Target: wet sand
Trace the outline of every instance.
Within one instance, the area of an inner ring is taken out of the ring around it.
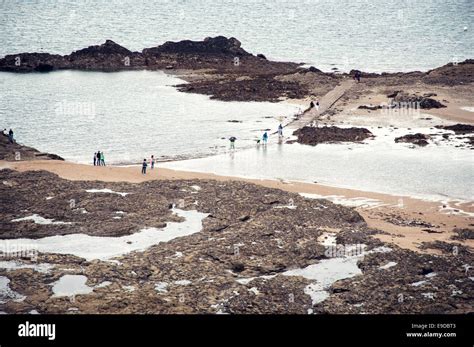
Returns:
[[[455,235],[454,228],[471,228],[474,224],[474,204],[470,202],[450,202],[428,201],[398,196],[333,187],[309,183],[273,180],[265,180],[222,176],[205,173],[178,171],[156,167],[154,171],[149,169],[147,175],[142,175],[140,166],[116,167],[112,166],[102,167],[66,162],[46,160],[15,162],[0,161],[0,169],[8,168],[19,171],[42,170],[52,172],[65,179],[72,180],[137,183],[154,180],[203,179],[212,179],[220,181],[241,181],[284,190],[289,192],[312,195],[316,198],[324,197],[354,207],[365,219],[369,227],[383,231],[383,233],[374,236],[385,242],[394,243],[401,247],[423,253],[436,253],[438,250],[418,248],[424,242],[443,241],[450,243],[460,243],[469,247],[474,250],[474,240],[454,240],[450,238]]]

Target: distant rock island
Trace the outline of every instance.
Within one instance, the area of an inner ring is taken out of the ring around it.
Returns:
[[[319,97],[327,93],[343,80],[352,76],[357,70],[353,69],[350,73],[323,72],[315,67],[303,67],[303,63],[271,61],[262,53],[252,54],[243,49],[240,40],[218,36],[198,41],[185,40],[177,42],[167,42],[158,46],[144,49],[140,52],[133,52],[111,40],[106,40],[104,44],[91,46],[75,51],[68,55],[63,55],[44,53],[21,53],[7,55],[0,59],[0,71],[19,73],[44,72],[70,69],[74,70],[112,72],[128,70],[161,70],[176,74],[189,83],[176,85],[179,91],[209,95],[212,98],[227,101],[266,101],[275,102],[287,99],[299,99]],[[450,86],[474,82],[474,60],[470,59],[459,63],[451,63],[426,72],[392,73],[369,73],[361,72],[362,79],[370,86],[381,86],[413,85],[419,83]]]

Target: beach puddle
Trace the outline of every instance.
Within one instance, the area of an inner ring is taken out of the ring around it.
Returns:
[[[23,301],[26,297],[12,290],[9,285],[10,281],[11,280],[4,276],[0,276],[0,304],[3,304],[7,302],[12,300],[18,302],[19,302]]]
[[[329,296],[329,292],[327,291],[332,284],[339,280],[356,276],[362,274],[362,271],[358,268],[357,263],[363,256],[351,256],[353,257],[333,258],[323,260],[316,264],[311,265],[307,267],[298,269],[290,270],[283,273],[284,276],[300,276],[310,280],[316,281],[305,287],[304,292],[311,297],[313,306],[314,305],[323,301]]]
[[[38,272],[43,273],[49,273],[52,268],[54,268],[54,265],[46,263],[32,264],[25,264],[18,261],[0,261],[0,269],[5,269],[8,271],[12,271],[20,269],[31,269]]]
[[[292,269],[281,274],[285,276],[299,276],[315,281],[304,288],[304,293],[311,297],[313,306],[327,299],[330,294],[328,290],[334,283],[340,280],[349,278],[363,274],[357,265],[358,261],[362,259],[366,255],[372,253],[383,253],[392,251],[387,247],[379,247],[370,251],[357,253],[353,255],[349,251],[350,255],[321,260],[320,262],[308,266],[304,268]],[[346,245],[345,249],[365,249],[359,245]]]
[[[99,193],[112,194],[116,194],[124,197],[131,193],[116,192],[106,188],[107,189],[92,189],[86,190],[86,192],[91,193]]]
[[[166,227],[161,229],[155,228],[145,228],[135,234],[118,237],[99,237],[82,234],[73,234],[61,236],[55,236],[38,239],[26,239],[0,240],[0,249],[8,249],[10,243],[14,244],[16,249],[29,250],[45,253],[70,254],[90,261],[95,259],[106,260],[126,254],[135,251],[142,251],[152,246],[162,242],[167,242],[176,238],[190,235],[200,231],[202,228],[202,220],[208,215],[194,210],[187,211],[175,208],[173,210],[178,216],[186,218],[184,222],[171,222],[167,223]]]
[[[54,283],[52,289],[53,293],[53,297],[57,297],[70,296],[82,294],[89,294],[93,292],[94,287],[90,287],[86,285],[87,277],[82,275],[63,275],[58,281]]]
[[[373,199],[364,197],[346,198],[345,196],[339,195],[323,195],[307,193],[298,193],[303,197],[311,199],[325,199],[337,204],[348,207],[359,207],[367,209],[379,207],[386,205],[381,201],[377,199]]]
[[[167,287],[168,289],[168,283],[166,282],[159,282],[155,283],[155,290],[160,293],[166,293],[168,292]]]
[[[439,209],[439,212],[444,214],[451,215],[457,215],[461,216],[474,217],[474,213],[472,212],[466,211],[460,208],[460,206],[467,203],[467,201],[452,201],[445,200],[441,201],[442,204]],[[473,206],[471,203],[471,207]]]
[[[10,221],[12,222],[31,221],[35,223],[35,224],[46,225],[70,225],[74,224],[72,222],[68,222],[56,221],[53,219],[48,219],[40,216],[36,214],[33,214],[33,215],[25,217],[14,219]]]
[[[379,269],[383,270],[388,269],[397,265],[397,263],[395,262],[390,262],[386,263],[386,264],[379,267]]]

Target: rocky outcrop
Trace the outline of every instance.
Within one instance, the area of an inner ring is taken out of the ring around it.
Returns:
[[[441,67],[428,71],[423,78],[423,82],[430,84],[438,84],[450,86],[454,85],[474,83],[474,59],[468,59],[464,61],[456,63],[449,63]]]
[[[457,234],[453,236],[452,239],[459,240],[465,240],[469,239],[470,240],[474,239],[474,229],[464,228],[455,228],[453,231]]]
[[[289,63],[271,62],[251,54],[241,48],[241,44],[237,39],[219,36],[212,38],[207,38],[202,41],[194,41],[186,40],[178,42],[167,42],[162,45],[150,48],[146,48],[141,52],[133,52],[111,40],[107,40],[102,44],[87,47],[64,56],[45,53],[24,53],[4,56],[0,61],[0,71],[19,72],[33,72],[38,71],[45,72],[62,69],[110,71],[141,69],[193,69],[212,68],[220,70],[235,69],[241,65],[246,66],[243,70],[260,69],[262,73],[268,70],[279,72],[295,69],[299,64]],[[241,62],[240,58],[246,60]]]
[[[368,129],[362,128],[340,128],[335,126],[325,127],[314,127],[306,126],[295,131],[294,135],[298,136],[297,142],[314,146],[321,143],[348,142],[360,142],[366,139],[373,137],[373,135]]]
[[[419,146],[425,146],[429,144],[427,140],[431,138],[427,135],[419,133],[415,133],[417,134],[409,134],[399,137],[395,138],[395,142],[398,143],[410,143]]]
[[[250,56],[251,54],[245,51],[241,46],[241,42],[232,37],[228,39],[222,36],[218,36],[213,38],[210,37],[206,38],[202,41],[197,41],[185,40],[177,42],[173,42],[169,41],[157,47],[144,49],[142,53],[146,55],[167,54],[191,54],[195,55],[200,54],[226,55],[237,56]]]
[[[441,129],[450,130],[455,132],[455,134],[469,134],[474,133],[474,127],[473,125],[465,124],[454,124],[456,125],[444,126],[440,126],[442,125],[435,126],[436,128]]]
[[[286,81],[282,81],[274,78],[274,75],[259,75],[252,78],[241,80],[237,78],[225,81],[203,80],[189,84],[181,84],[176,86],[179,91],[209,95],[213,99],[228,101],[265,101],[276,102],[283,98],[289,98],[296,99],[303,98],[310,93],[310,89],[304,85],[296,82]]]
[[[0,59],[0,71],[15,72],[49,72],[58,69],[69,68],[69,61],[66,57],[59,55],[54,55],[47,53],[19,53],[21,54],[7,55],[3,58]]]
[[[39,151],[34,148],[26,146],[20,144],[15,141],[12,143],[9,142],[8,136],[3,133],[0,133],[0,160],[14,161],[37,160],[65,160],[59,156],[55,154],[45,153]]]
[[[286,81],[276,78],[283,76],[300,73],[300,64],[288,62],[278,62],[267,60],[262,54],[255,56],[243,49],[238,39],[220,36],[212,38],[207,38],[202,41],[194,41],[186,40],[178,42],[167,42],[162,45],[145,49],[141,52],[133,52],[109,39],[104,44],[87,47],[64,56],[41,53],[24,53],[13,55],[8,55],[0,60],[0,71],[19,72],[46,72],[65,69],[105,71],[110,72],[114,71],[143,69],[152,70],[182,70],[205,71],[204,76],[194,73],[188,84],[178,85],[179,90],[186,92],[205,94],[221,100],[238,101],[277,101],[281,98],[301,98],[310,94],[311,89],[306,84],[295,81]],[[186,79],[185,74],[179,77]]]
[[[474,83],[474,59],[468,59],[464,61],[456,63],[449,63],[445,65],[426,72],[416,71],[408,72],[386,73],[371,73],[361,72],[362,81],[367,85],[373,86],[377,85],[392,86],[422,83],[434,85],[450,86]],[[352,78],[357,70],[352,70],[347,74],[342,74],[347,78]]]
[[[401,92],[397,92],[394,96],[391,103],[396,106],[402,104],[400,107],[404,104],[411,108],[429,109],[436,108],[443,108],[447,107],[440,102],[430,97],[417,95],[410,95],[407,93]]]
[[[138,68],[144,65],[144,60],[140,53],[133,52],[118,44],[111,40],[106,40],[105,44],[91,46],[74,52],[65,57],[69,60],[69,68],[73,69],[84,70],[114,71],[123,70],[127,70],[133,68]]]

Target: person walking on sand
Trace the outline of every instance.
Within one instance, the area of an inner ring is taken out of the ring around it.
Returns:
[[[155,165],[155,160],[154,155],[152,155],[150,161],[152,171],[153,170]]]
[[[106,166],[105,161],[104,152],[101,152],[100,155],[100,163],[102,166]]]
[[[8,135],[9,142],[13,144],[14,142],[14,133],[12,129],[10,129]]]
[[[268,141],[268,134],[265,130],[265,133],[263,135],[263,144],[266,145]]]
[[[283,137],[283,127],[281,123],[278,128],[278,135],[281,137]]]
[[[354,79],[355,81],[356,79],[358,83],[360,83],[361,75],[361,73],[358,69],[356,72],[355,70]]]
[[[141,173],[145,175],[146,174],[146,170],[148,165],[146,159],[144,159],[143,162],[142,166],[142,170]]]
[[[97,160],[97,152],[95,152],[93,158],[93,165],[96,166]]]
[[[230,144],[230,149],[235,149],[235,145],[236,137],[233,136],[229,138]]]

